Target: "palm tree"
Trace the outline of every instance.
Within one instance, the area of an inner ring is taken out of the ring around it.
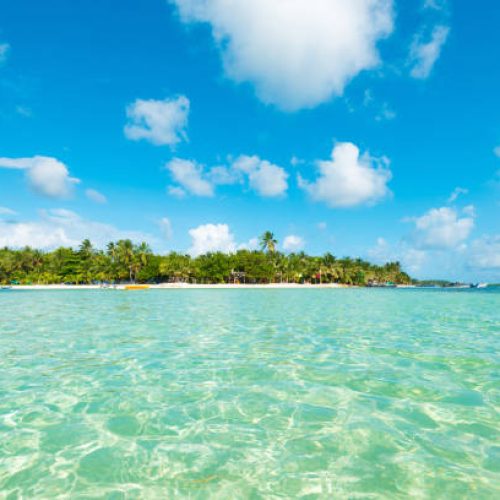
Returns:
[[[266,252],[270,254],[275,253],[278,242],[275,238],[274,234],[270,231],[267,231],[261,236],[260,241],[261,249],[264,251],[268,251]]]
[[[121,265],[128,270],[129,278],[130,282],[134,281],[133,280],[134,248],[132,241],[128,239],[124,240],[120,240],[116,245],[117,247],[117,255],[120,266]]]
[[[80,245],[79,248],[79,252],[82,256],[89,257],[94,251],[93,246],[90,240],[88,239],[84,239]]]
[[[189,281],[192,270],[192,264],[190,255],[184,255],[176,252],[172,252],[161,259],[159,266],[159,273],[170,280],[175,281]]]
[[[50,252],[42,252],[29,247],[17,250],[0,247],[0,283],[24,282],[29,283],[36,281],[40,283],[85,282],[108,279],[113,281],[130,280],[150,281],[165,278],[171,281],[193,281],[207,283],[225,283],[235,276],[244,276],[247,283],[269,283],[277,280],[296,283],[311,282],[336,282],[363,286],[372,283],[411,283],[411,278],[403,271],[399,262],[390,262],[384,265],[375,265],[360,259],[343,258],[337,260],[330,252],[321,257],[307,255],[303,252],[285,255],[278,251],[276,239],[270,231],[261,236],[262,251],[239,250],[235,255],[227,255],[219,252],[211,253],[192,258],[188,255],[173,253],[164,256],[154,255],[146,243],[135,245],[130,239],[108,244],[106,252],[93,248],[89,240],[83,241],[78,250],[62,247]]]
[[[134,246],[133,250],[134,256],[132,265],[134,273],[134,281],[137,281],[137,276],[141,269],[147,265],[149,257],[152,253],[151,249],[147,243],[143,242],[139,246]]]
[[[337,260],[335,256],[328,251],[321,259],[320,267],[326,274],[329,281],[331,282],[339,277],[338,266]]]
[[[113,242],[109,242],[107,246],[107,254],[110,258],[114,260],[116,257],[116,244]]]

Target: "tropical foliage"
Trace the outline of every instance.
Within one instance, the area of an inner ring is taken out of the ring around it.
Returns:
[[[337,258],[329,252],[320,257],[307,255],[302,252],[285,255],[277,250],[277,241],[271,232],[265,232],[261,238],[261,251],[240,250],[233,254],[217,252],[194,257],[174,252],[167,255],[155,255],[146,243],[136,245],[128,239],[110,243],[105,250],[96,249],[89,240],[84,240],[78,249],[59,248],[49,253],[27,247],[23,249],[0,249],[0,284],[14,283],[50,284],[61,283],[88,284],[99,282],[176,282],[209,283],[337,283],[357,285],[391,282],[397,284],[408,284],[412,280],[401,268],[399,262],[392,262],[381,266],[372,264],[361,259]]]

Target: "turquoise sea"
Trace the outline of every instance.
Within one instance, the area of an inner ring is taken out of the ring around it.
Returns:
[[[261,498],[405,498],[500,499],[500,290],[432,290],[306,289],[302,290],[169,290],[130,292],[108,290],[82,291],[0,291],[0,498],[218,499]]]

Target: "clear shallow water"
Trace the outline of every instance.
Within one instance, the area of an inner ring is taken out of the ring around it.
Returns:
[[[0,497],[14,498],[260,498],[498,498],[500,494],[500,293],[491,291],[357,290],[176,290],[137,292],[108,291],[0,292]]]

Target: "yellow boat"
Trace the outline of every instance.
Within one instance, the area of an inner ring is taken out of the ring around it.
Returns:
[[[125,288],[125,290],[146,290],[150,288],[149,285],[126,285]]]

